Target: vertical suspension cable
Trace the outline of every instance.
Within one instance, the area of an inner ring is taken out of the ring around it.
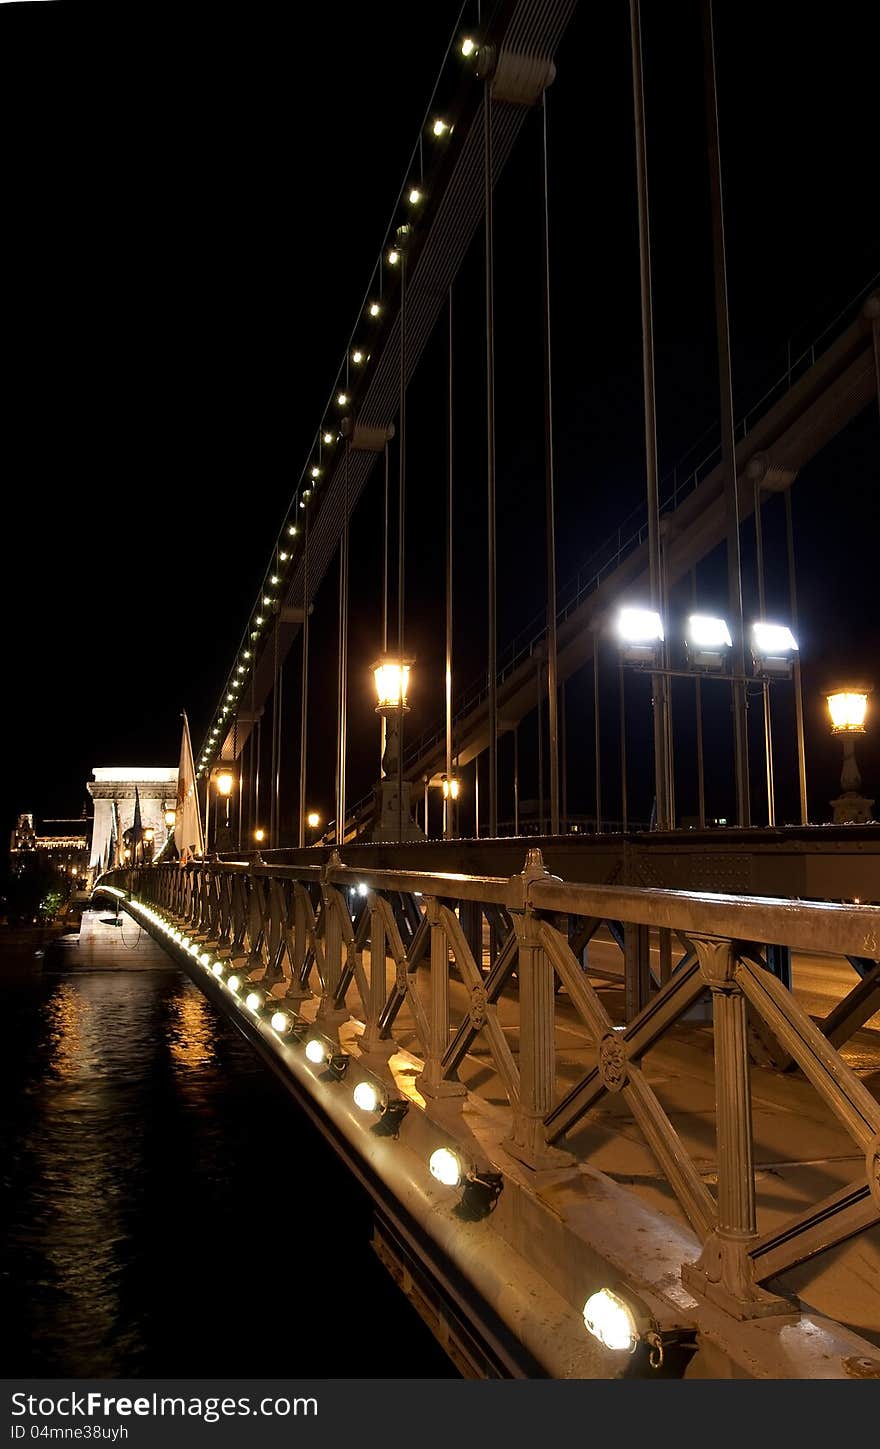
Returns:
[[[346,775],[347,751],[347,684],[348,662],[348,571],[349,533],[349,472],[350,444],[346,439],[343,478],[343,523],[340,544],[339,584],[338,707],[337,759],[336,782],[336,844],[344,844],[345,828]]]
[[[795,698],[799,788],[800,823],[805,826],[808,822],[808,811],[802,681],[799,651],[794,654],[793,675]],[[798,613],[791,489],[785,489],[785,504],[791,626],[797,640],[798,634]]]
[[[630,0],[631,50],[634,105],[640,266],[648,537],[651,603],[663,617],[664,597],[661,553],[654,358],[651,261],[640,6],[640,0]],[[669,741],[670,723],[668,680],[664,675],[655,673],[652,677],[656,812],[657,829],[669,829],[675,824],[671,816],[670,753]],[[660,656],[663,668],[668,664],[665,642]]]
[[[280,614],[273,611],[274,624],[273,647],[273,708],[270,765],[270,822],[269,839],[271,848],[277,847],[277,794],[276,790],[278,735],[278,722],[280,711],[279,628]]]
[[[401,671],[398,713],[397,809],[397,840],[403,841],[403,760],[404,714],[403,678],[405,605],[405,505],[406,449],[405,427],[406,417],[406,302],[407,252],[405,244],[401,249],[400,266],[401,270],[399,411],[400,436],[399,447],[398,530],[398,600],[397,635],[398,665]]]
[[[254,779],[255,797],[255,821],[259,826],[260,794],[261,758],[261,720],[257,720],[255,727],[256,736],[255,749],[255,775]]]
[[[388,647],[389,593],[389,532],[390,522],[389,505],[390,489],[389,450],[387,440],[384,446],[384,483],[382,601],[382,655],[386,654]],[[387,741],[387,718],[384,711],[381,716],[380,751],[380,779],[384,774],[384,760]]]
[[[247,838],[251,841],[257,822],[255,816],[254,793],[255,771],[255,734],[256,730],[255,707],[255,664],[251,665],[251,692],[250,727],[248,739],[248,801],[247,824]]]
[[[445,577],[445,620],[446,642],[445,677],[445,768],[447,788],[443,804],[443,831],[445,838],[451,838],[453,817],[452,780],[452,662],[453,624],[453,290],[450,284],[448,299],[448,367],[447,470]]]
[[[595,825],[596,833],[601,833],[602,825],[602,793],[599,682],[599,660],[600,636],[598,630],[593,635],[593,682],[594,704],[594,741],[595,763],[595,795],[596,817]]]
[[[726,259],[712,0],[701,0],[704,53],[704,79],[712,226],[717,338],[718,348],[723,472],[726,525],[729,608],[733,633],[732,671],[740,680],[732,685],[734,728],[735,771],[737,802],[737,823],[745,828],[751,824],[748,762],[747,701],[743,679],[745,673],[744,632],[738,492],[736,465]]]
[[[238,824],[236,849],[241,852],[242,840],[242,829],[243,781],[242,777],[243,751],[242,754],[242,763],[238,766]],[[238,713],[236,712],[233,723],[233,760],[238,762]]]
[[[559,751],[557,659],[555,501],[552,382],[552,355],[550,289],[548,130],[547,94],[545,90],[542,97],[542,128],[541,173],[543,200],[543,269],[545,449],[545,490],[547,581],[547,631],[548,647],[547,670],[548,728],[550,800],[550,830],[556,836],[560,830]]]
[[[488,789],[489,807],[488,832],[490,837],[497,835],[497,648],[496,591],[496,496],[495,429],[494,287],[493,186],[491,91],[488,78],[484,90],[485,289],[486,321],[487,426],[487,505],[488,539],[487,547],[488,625],[489,774]]]
[[[308,574],[309,552],[309,517],[306,509],[304,525],[303,562],[303,610],[302,633],[301,688],[300,749],[298,803],[299,806],[298,845],[301,849],[305,846],[307,770],[308,701],[309,639],[309,581]]]
[[[281,661],[278,672],[277,713],[275,758],[275,766],[273,782],[275,829],[275,841],[276,849],[280,844],[281,823],[280,814],[280,782],[283,708],[283,683],[284,665]]]
[[[763,679],[762,686],[766,787],[767,794],[768,826],[775,826],[775,797],[770,686],[768,679]],[[754,512],[756,532],[756,556],[758,607],[758,618],[765,619],[765,591],[761,487],[760,480],[756,478],[754,485]]]
[[[700,830],[705,829],[706,823],[705,796],[705,782],[703,736],[702,697],[701,677],[697,672],[695,680],[696,740],[698,788],[698,817]],[[697,607],[697,583],[696,566],[691,571],[691,590],[692,604],[695,611]]]

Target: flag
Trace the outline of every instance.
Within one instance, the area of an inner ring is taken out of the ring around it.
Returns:
[[[196,782],[194,760],[187,716],[182,712],[183,726],[178,775],[176,817],[174,831],[174,838],[178,853],[182,856],[192,853],[199,855],[204,854],[204,841]]]

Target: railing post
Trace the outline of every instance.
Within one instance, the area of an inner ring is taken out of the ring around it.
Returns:
[[[649,967],[650,933],[648,927],[626,921],[624,930],[625,1020],[631,1022],[647,1004],[650,993],[650,972]]]
[[[423,1071],[417,1079],[418,1090],[426,1097],[434,1099],[456,1099],[459,1106],[466,1090],[458,1079],[444,1078],[442,1070],[442,1060],[449,1042],[449,949],[445,931],[441,920],[438,900],[434,897],[426,897],[425,905],[430,926],[430,975],[429,1050]]]
[[[510,881],[510,907],[518,942],[520,1100],[514,1107],[513,1132],[503,1145],[510,1154],[534,1170],[558,1168],[574,1161],[572,1155],[548,1144],[545,1135],[544,1120],[554,1105],[556,1086],[555,1047],[555,997],[553,968],[540,944],[539,919],[528,901],[529,886],[536,880],[549,878],[540,849],[528,850],[524,871]]]
[[[368,1056],[388,1058],[397,1051],[397,1043],[390,1037],[383,1038],[380,1033],[380,1021],[387,998],[387,947],[385,917],[381,909],[376,907],[374,898],[370,900],[370,973],[365,1030],[359,1040],[361,1051]]]
[[[682,1281],[688,1288],[716,1302],[739,1319],[791,1311],[791,1305],[757,1286],[749,1247],[757,1238],[756,1225],[747,1003],[736,977],[737,957],[731,940],[690,936],[699,960],[701,974],[712,992],[714,1035],[717,1175],[717,1227],[709,1237],[697,1262],[683,1266]]]
[[[338,853],[334,851],[321,873],[321,891],[323,903],[325,980],[323,992],[316,1016],[324,1028],[330,1030],[337,1028],[351,1017],[348,1008],[336,1006],[336,995],[342,975],[343,936],[339,912],[338,892],[328,878],[330,870],[340,867],[341,863]]]

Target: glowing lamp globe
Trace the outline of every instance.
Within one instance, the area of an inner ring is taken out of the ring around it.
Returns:
[[[372,667],[377,697],[377,711],[407,709],[407,700],[410,672],[413,661],[409,659],[401,660],[395,656],[385,655]]]
[[[868,700],[868,691],[864,689],[852,688],[829,693],[826,697],[834,734],[864,732]]]
[[[234,775],[230,770],[226,769],[218,772],[216,779],[216,784],[219,794],[224,797],[228,797],[232,792],[234,785]]]

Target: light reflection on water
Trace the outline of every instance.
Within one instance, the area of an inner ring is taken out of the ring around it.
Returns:
[[[369,1250],[372,1211],[351,1178],[239,1037],[174,966],[149,967],[120,950],[119,969],[76,971],[72,952],[49,948],[40,974],[30,956],[23,971],[10,971],[0,956],[0,1261],[0,1346],[6,1375],[358,1375],[389,1370],[377,1334],[375,1364],[339,1339],[340,1305],[354,1292],[365,1293],[396,1338],[403,1327],[399,1373],[432,1377],[453,1373],[446,1359]],[[269,1262],[281,1250],[297,1265],[298,1284],[314,1303],[306,1321],[277,1290]],[[242,1273],[234,1245],[248,1241],[251,1271]]]

